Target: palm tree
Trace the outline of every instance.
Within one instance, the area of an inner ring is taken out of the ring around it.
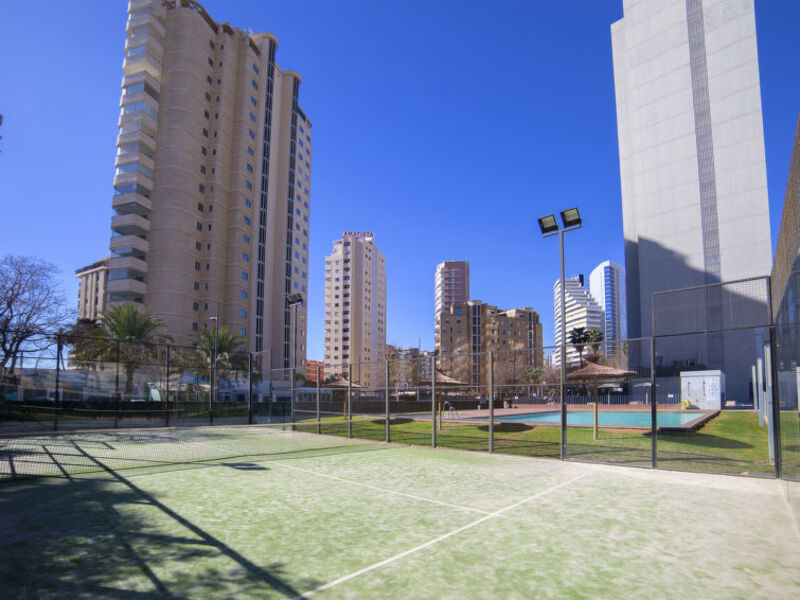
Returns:
[[[584,327],[578,327],[569,332],[569,341],[577,350],[579,354],[580,367],[582,367],[582,354],[586,345],[589,341],[589,335]]]
[[[79,361],[117,361],[124,363],[125,377],[124,399],[130,399],[133,391],[133,382],[137,367],[148,362],[158,355],[158,345],[171,341],[170,337],[159,332],[166,326],[163,321],[140,310],[136,305],[127,303],[114,305],[102,315],[95,326],[80,321],[73,326],[70,332],[75,350],[73,356]]]
[[[592,353],[593,362],[598,362],[600,357],[599,352],[601,344],[604,339],[604,334],[600,329],[594,328],[587,331],[587,341],[590,345],[593,355]]]
[[[246,356],[239,351],[245,346],[245,339],[225,326],[218,329],[216,343],[217,365],[218,370],[234,370],[247,368]],[[213,368],[215,348],[215,333],[213,329],[204,329],[195,336],[192,350],[185,352],[181,357],[180,362],[184,366],[195,370],[208,376]]]

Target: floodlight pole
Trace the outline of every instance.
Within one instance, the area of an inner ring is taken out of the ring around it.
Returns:
[[[559,229],[560,273],[560,303],[561,309],[560,314],[562,338],[560,348],[560,390],[561,412],[560,456],[561,460],[566,460],[567,456],[566,447],[566,431],[567,409],[565,395],[566,365],[566,318],[565,295],[565,262],[564,231]]]
[[[544,225],[539,224],[543,227],[542,237],[549,237],[557,234],[559,238],[560,270],[560,301],[561,311],[560,322],[562,337],[559,349],[560,355],[560,390],[561,412],[560,455],[561,460],[566,460],[567,456],[566,440],[567,410],[565,394],[566,376],[566,326],[565,285],[565,257],[564,234],[581,227],[582,223],[580,219],[568,225],[562,211],[562,219],[565,223],[565,227],[551,230],[544,229]]]

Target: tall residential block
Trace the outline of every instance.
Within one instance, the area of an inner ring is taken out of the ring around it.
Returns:
[[[477,300],[449,304],[439,315],[436,329],[442,333],[436,343],[436,352],[439,357],[438,366],[443,372],[461,382],[476,386],[488,385],[489,379],[489,352],[494,350],[494,382],[500,385],[524,382],[525,367],[543,367],[542,338],[542,328],[539,316],[532,308],[502,310]]]
[[[75,277],[79,279],[78,302],[78,318],[96,321],[106,309],[106,292],[109,274],[109,258],[105,258],[75,271]]]
[[[210,326],[219,305],[220,323],[247,338],[249,351],[256,352],[261,365],[285,368],[305,361],[306,306],[298,307],[297,343],[293,344],[294,321],[285,296],[292,293],[307,295],[311,156],[311,123],[299,105],[300,75],[280,69],[275,61],[277,41],[270,33],[254,34],[213,20],[198,3],[179,0],[130,0],[128,15],[111,228],[108,298],[110,303],[135,302],[166,323],[168,332],[179,344],[190,341],[193,333]],[[297,348],[294,361],[290,349]]]
[[[659,291],[767,275],[771,266],[771,246],[754,8],[752,0],[623,0],[624,18],[611,25],[617,113],[627,282],[628,334],[633,337],[651,335],[651,293]]]
[[[373,233],[363,232],[345,232],[340,240],[334,241],[332,253],[326,257],[325,278],[324,349],[326,375],[347,374],[347,364],[353,364],[353,382],[366,387],[382,385],[383,371],[379,361],[386,358],[386,273],[385,258],[375,243]]]
[[[605,341],[622,340],[627,339],[627,313],[625,273],[623,266],[611,261],[603,261],[591,273],[589,279],[589,291],[594,300],[599,304],[604,316],[604,325],[602,329]],[[617,346],[612,344],[606,347],[613,353]]]
[[[603,331],[605,327],[604,313],[601,307],[584,286],[584,278],[582,274],[565,279],[566,335],[566,341],[569,345],[570,337],[570,332],[577,328],[582,328],[586,330],[597,329]],[[559,347],[562,343],[561,316],[561,283],[558,279],[554,285],[555,344]],[[573,347],[568,345],[566,349],[566,365],[578,364],[580,360],[578,351]],[[560,364],[560,352],[556,349],[553,354],[555,364]]]
[[[436,319],[442,310],[455,303],[468,301],[470,296],[469,277],[469,261],[443,261],[437,265],[435,273],[435,313]]]

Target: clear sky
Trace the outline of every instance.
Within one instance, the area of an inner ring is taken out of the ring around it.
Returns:
[[[322,359],[324,257],[343,230],[373,231],[387,262],[389,343],[433,347],[433,276],[436,263],[446,259],[470,260],[472,297],[506,308],[532,306],[541,314],[546,344],[553,340],[552,286],[558,275],[557,241],[540,239],[535,218],[578,204],[585,228],[568,236],[567,274],[586,273],[604,259],[624,263],[610,24],[622,16],[622,0],[410,2],[273,0],[205,0],[202,4],[216,21],[277,35],[279,65],[302,74],[301,105],[314,124],[314,158],[311,195],[311,252],[309,299],[309,358]],[[0,252],[39,256],[58,265],[69,301],[78,298],[74,270],[107,255],[126,9],[124,0],[28,1],[0,0],[0,111],[5,117],[0,144]],[[800,99],[799,0],[758,0],[756,10],[773,242],[777,235]]]

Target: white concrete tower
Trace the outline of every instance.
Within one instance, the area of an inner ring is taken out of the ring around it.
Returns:
[[[361,232],[345,232],[340,240],[334,241],[332,253],[326,257],[325,286],[325,371],[327,375],[347,373],[347,364],[353,364],[354,382],[366,387],[382,385],[380,361],[385,358],[386,340],[386,282],[385,259],[375,243],[373,233]]]

